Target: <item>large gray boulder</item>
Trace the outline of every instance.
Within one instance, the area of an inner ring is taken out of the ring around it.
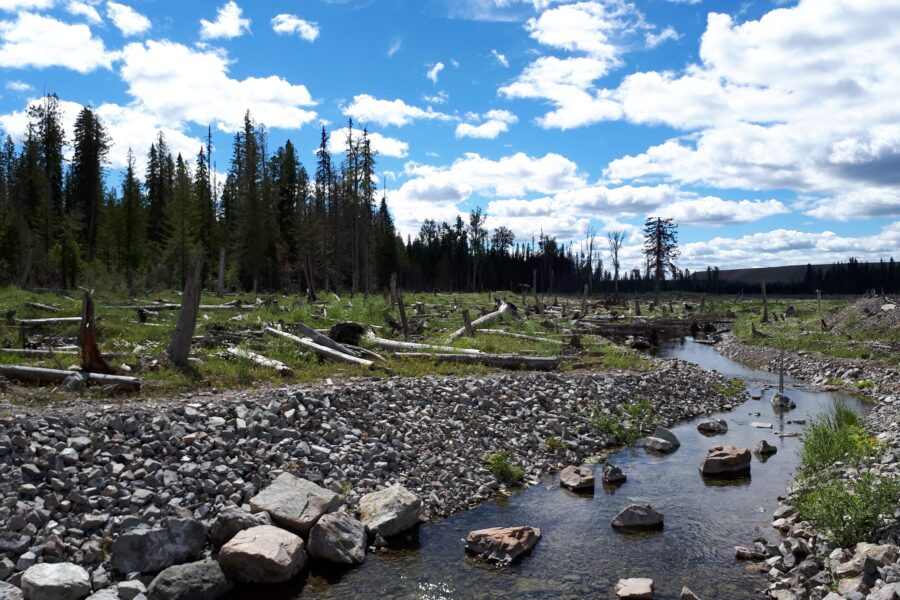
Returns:
[[[334,510],[343,503],[343,497],[312,482],[288,473],[282,473],[267,487],[250,500],[251,509],[254,513],[266,511],[277,524],[299,535],[306,536],[321,516]]]
[[[592,469],[586,467],[568,466],[560,473],[560,485],[575,491],[594,490],[595,478]]]
[[[422,504],[420,498],[398,483],[387,488],[361,496],[359,507],[360,519],[368,532],[372,534],[379,534],[384,537],[393,536],[413,527],[418,523]]]
[[[231,506],[220,512],[212,522],[209,533],[210,539],[215,547],[219,547],[226,543],[235,535],[242,530],[261,525],[272,525],[272,520],[267,512],[252,513],[237,507]]]
[[[703,433],[713,435],[726,433],[728,430],[728,426],[726,421],[722,419],[706,419],[698,424],[697,429]]]
[[[655,529],[663,527],[664,522],[664,518],[662,514],[649,505],[642,505],[632,504],[621,511],[612,521],[612,526],[616,528],[631,529]]]
[[[89,576],[86,570],[81,567],[71,563],[41,563],[31,567],[24,572],[21,582],[21,586],[24,597],[28,600],[82,600],[88,596],[92,590]]]
[[[215,600],[227,594],[233,587],[233,581],[226,575],[217,561],[210,559],[179,565],[167,568],[154,578],[148,589],[149,600]]]
[[[306,564],[306,554],[303,541],[297,534],[272,526],[263,525],[241,531],[223,546],[219,554],[219,563],[225,572],[239,581],[254,583],[276,583],[288,581],[299,573]]]
[[[668,453],[673,452],[677,449],[670,441],[662,438],[652,436],[644,439],[643,445],[646,450],[661,453]]]
[[[673,432],[666,428],[661,426],[657,426],[652,436],[652,437],[665,440],[671,443],[674,448],[680,447],[680,442]]]
[[[11,584],[1,581],[0,582],[0,600],[25,600],[21,590],[17,587]]]
[[[122,600],[122,598],[120,597],[118,588],[114,586],[114,587],[105,588],[94,593],[89,596],[86,600]]]
[[[718,446],[711,448],[700,466],[701,473],[705,476],[715,476],[724,477],[740,475],[749,473],[751,464],[751,455],[748,449],[728,445],[726,446]]]
[[[465,550],[486,560],[503,564],[507,564],[516,560],[532,550],[542,536],[540,529],[527,526],[519,526],[517,527],[498,527],[472,531],[466,536]]]
[[[166,519],[157,527],[150,528],[140,527],[125,532],[116,539],[111,548],[112,556],[111,563],[116,570],[123,574],[136,572],[147,573],[157,572],[171,566],[195,560],[200,558],[206,539],[206,528],[198,521],[191,519]]]
[[[308,548],[308,552],[311,557],[342,564],[357,564],[364,561],[366,550],[366,534],[365,529],[361,522],[344,512],[336,512],[323,515],[310,531]]]

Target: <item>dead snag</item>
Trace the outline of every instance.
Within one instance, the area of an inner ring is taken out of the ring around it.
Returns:
[[[468,309],[463,309],[462,312],[465,333],[468,337],[473,338],[475,337],[475,331],[473,328]]]
[[[762,280],[761,285],[761,290],[763,307],[762,320],[763,324],[768,322],[768,309],[766,289],[766,282]]]
[[[489,313],[471,322],[472,327],[475,327],[488,324],[501,317],[509,311],[511,305],[501,299],[501,305],[496,311]],[[449,338],[451,342],[465,333],[467,328],[463,327],[450,334]]]
[[[203,260],[202,254],[197,254],[193,258],[186,282],[177,324],[172,336],[167,352],[172,363],[181,368],[187,367],[191,344],[196,326],[196,321],[200,303]]]
[[[96,342],[94,315],[94,305],[91,293],[87,291],[84,294],[80,329],[78,337],[82,360],[82,369],[89,372],[105,374],[114,374],[113,370],[102,357]]]

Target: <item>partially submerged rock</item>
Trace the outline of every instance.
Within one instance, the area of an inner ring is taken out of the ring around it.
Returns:
[[[568,466],[560,473],[560,485],[575,491],[593,490],[595,482],[595,478],[592,469],[585,467]]]
[[[770,444],[765,440],[761,440],[755,448],[754,452],[759,455],[763,457],[767,457],[776,454],[778,450],[775,446]]]
[[[676,448],[680,447],[680,442],[673,432],[666,428],[661,426],[657,426],[654,432],[652,437],[662,439],[667,441],[672,444],[673,447]]]
[[[697,427],[698,431],[707,434],[725,434],[728,430],[728,426],[726,421],[722,419],[708,419],[699,423]]]
[[[312,557],[341,564],[357,564],[364,561],[366,550],[366,536],[365,529],[361,522],[342,512],[336,512],[323,515],[310,531],[308,553]]]
[[[734,476],[748,474],[750,470],[751,458],[749,450],[745,448],[739,448],[729,445],[712,447],[700,466],[701,473],[705,476]]]
[[[617,597],[623,600],[652,600],[654,584],[652,579],[648,578],[629,578],[625,579],[620,579],[615,586],[615,590]]]
[[[486,560],[505,564],[515,561],[532,550],[542,536],[540,529],[528,526],[519,526],[517,527],[498,527],[472,531],[466,536],[465,550]]]
[[[651,436],[644,439],[644,448],[653,452],[668,453],[675,451],[676,447],[669,441],[664,439]]]
[[[267,487],[251,499],[250,504],[253,513],[266,511],[277,524],[299,535],[306,536],[321,516],[336,509],[343,501],[342,496],[305,479],[283,472]]]
[[[360,520],[370,534],[379,534],[384,537],[396,535],[413,527],[420,521],[421,499],[401,485],[396,484],[387,488],[361,496],[359,507]]]
[[[623,483],[627,480],[627,477],[619,467],[611,463],[605,462],[602,468],[602,480],[604,484],[617,485]]]
[[[612,526],[616,528],[629,529],[655,529],[662,528],[664,523],[664,518],[663,514],[657,511],[650,505],[644,505],[632,504],[627,507],[618,513],[612,522]]]
[[[219,556],[220,565],[225,572],[239,581],[254,583],[277,583],[290,580],[301,571],[306,564],[306,554],[303,540],[294,533],[272,526],[263,525],[241,531],[222,547]]]

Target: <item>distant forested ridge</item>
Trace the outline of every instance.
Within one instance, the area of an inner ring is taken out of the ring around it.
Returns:
[[[225,176],[218,176],[210,158],[213,144],[211,130],[195,156],[173,156],[163,135],[158,133],[146,156],[130,156],[121,177],[110,174],[108,156],[111,143],[101,118],[87,105],[78,115],[71,140],[65,135],[58,98],[51,94],[28,109],[28,128],[19,146],[8,135],[0,150],[0,285],[73,288],[79,285],[137,291],[183,286],[191,256],[203,254],[205,287],[214,288],[222,255],[227,288],[315,295],[324,291],[376,292],[386,287],[395,271],[403,288],[418,290],[510,290],[517,292],[536,281],[540,292],[561,293],[614,291],[638,293],[653,290],[655,277],[648,260],[643,269],[619,270],[618,262],[605,255],[593,232],[576,247],[544,235],[522,244],[506,226],[489,230],[480,207],[451,223],[424,222],[417,236],[404,239],[395,229],[384,190],[377,189],[377,159],[367,131],[349,123],[342,156],[332,156],[324,127],[311,171],[304,166],[292,141],[270,149],[267,130],[246,113],[243,127],[231,139],[231,158]],[[838,266],[783,291],[858,293],[870,288],[900,289],[900,274],[892,259],[877,271],[854,262]],[[673,266],[665,274],[665,289],[731,292],[740,284],[716,280],[711,269],[708,282]]]

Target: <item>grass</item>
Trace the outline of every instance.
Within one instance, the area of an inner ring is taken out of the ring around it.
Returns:
[[[638,399],[633,403],[621,405],[614,410],[610,411],[595,407],[588,420],[589,424],[601,433],[612,435],[624,444],[629,446],[642,436],[641,427],[655,424],[658,419],[652,406],[646,399]]]
[[[554,436],[549,436],[545,441],[546,444],[552,451],[557,452],[563,451],[568,448],[564,442]]]
[[[871,380],[861,380],[856,382],[856,387],[860,390],[867,390],[871,389],[875,387],[875,382]]]
[[[713,387],[719,392],[729,397],[737,397],[746,391],[746,387],[742,381],[738,378],[733,378],[724,383],[714,382]]]
[[[489,471],[504,482],[512,483],[516,483],[520,482],[524,479],[525,473],[522,467],[515,465],[510,462],[510,453],[507,451],[500,451],[491,455],[485,463]]]
[[[836,462],[856,463],[875,452],[878,446],[861,423],[858,414],[838,402],[828,413],[821,415],[813,420],[803,436],[801,453],[800,476],[806,478],[816,477]]]

